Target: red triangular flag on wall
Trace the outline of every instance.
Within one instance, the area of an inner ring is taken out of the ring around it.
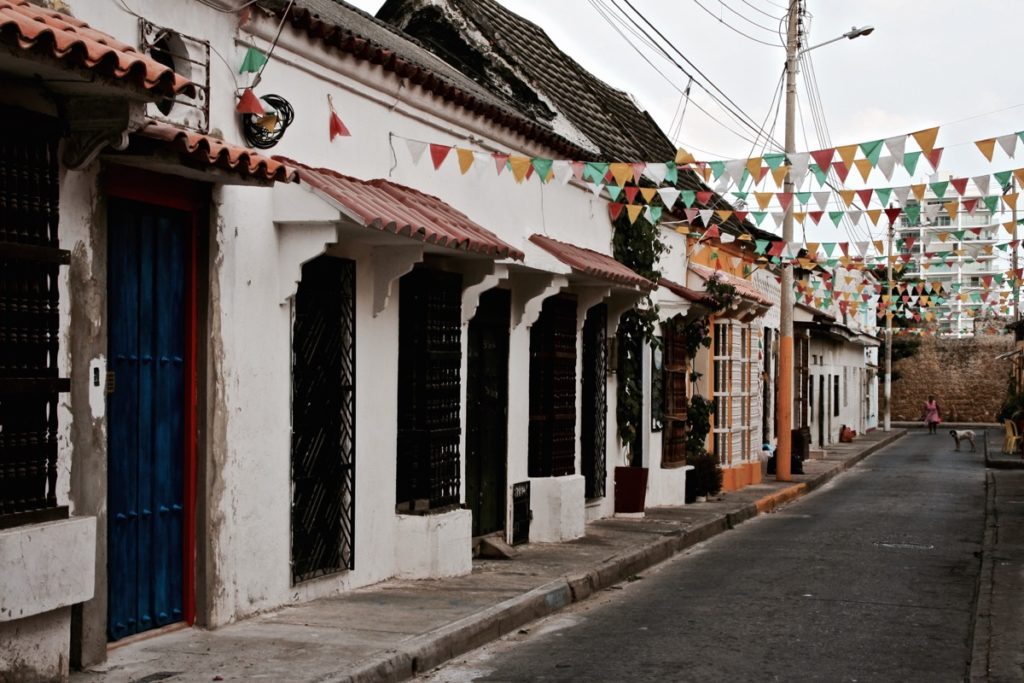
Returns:
[[[431,157],[435,170],[438,170],[451,150],[451,146],[442,145],[431,143],[429,146]]]
[[[623,189],[628,203],[634,204],[639,191],[639,188],[635,186],[627,186]]]
[[[241,114],[250,114],[256,116],[261,116],[265,114],[265,110],[259,100],[255,95],[251,88],[246,88],[242,93],[236,106],[236,111]]]
[[[333,111],[330,112],[330,140],[333,141],[338,136],[351,136],[350,132],[341,120],[339,116]]]
[[[610,219],[613,221],[617,219],[621,214],[624,208],[624,204],[620,202],[611,202],[608,204]]]
[[[709,191],[698,191],[696,194],[696,198],[698,202],[704,205],[708,204],[711,200],[713,193]]]
[[[950,179],[950,184],[952,185],[959,195],[963,196],[965,193],[968,180],[965,176],[965,178],[956,178]]]
[[[495,152],[491,154],[495,163],[497,175],[500,175],[505,170],[510,154]]]

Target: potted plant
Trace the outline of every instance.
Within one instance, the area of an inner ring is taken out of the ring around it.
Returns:
[[[686,502],[692,502],[698,498],[716,496],[721,490],[722,486],[723,474],[716,457],[702,448],[700,452],[688,457],[687,462],[695,468],[687,473],[686,486]]]

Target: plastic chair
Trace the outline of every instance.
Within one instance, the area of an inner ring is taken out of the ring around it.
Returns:
[[[1004,419],[1004,424],[1005,432],[1003,452],[1008,454],[1012,454],[1016,452],[1020,445],[1022,438],[1017,429],[1015,422],[1010,419]]]

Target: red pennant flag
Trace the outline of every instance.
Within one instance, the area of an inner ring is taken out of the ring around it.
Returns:
[[[703,236],[705,238],[711,239],[720,237],[720,232],[717,225],[713,225],[707,229]]]
[[[491,154],[495,163],[498,176],[505,170],[510,154],[495,152]]]
[[[973,198],[971,199],[963,200],[962,205],[964,209],[969,215],[973,215],[980,200],[980,198]]]
[[[351,136],[351,134],[338,115],[332,110],[330,113],[329,129],[330,133],[330,140],[332,141],[339,136]]]
[[[646,168],[646,162],[634,162],[630,164],[633,172],[633,177],[634,183],[639,183],[642,174]]]
[[[684,211],[686,218],[687,222],[694,223],[698,216],[699,210],[695,208],[686,208]]]
[[[917,238],[911,237],[905,237],[904,240],[905,249],[909,252],[911,251],[914,244]]]
[[[760,166],[759,173],[757,179],[755,180],[755,184],[759,184],[763,180],[767,174],[770,169],[766,166]]]
[[[870,204],[871,197],[873,193],[873,189],[869,188],[857,191],[857,196],[859,197],[865,208]]]
[[[250,114],[256,116],[261,116],[265,114],[265,110],[257,97],[256,97],[251,88],[245,88],[236,105],[236,112],[243,114]]]
[[[429,147],[431,157],[435,170],[439,170],[444,161],[447,157],[451,150],[451,146],[442,145],[431,143]]]
[[[829,149],[810,152],[811,156],[822,171],[827,173],[834,157],[834,148],[829,148]]]
[[[711,200],[713,193],[709,191],[698,191],[696,194],[696,198],[699,203],[703,205],[708,204]]]
[[[925,156],[931,165],[933,170],[937,171],[940,163],[944,148],[936,148],[931,151],[931,153],[925,154]]]
[[[954,188],[957,192],[961,196],[965,194],[968,180],[965,176],[965,178],[955,178],[950,180],[950,183]]]
[[[749,213],[748,211],[743,211],[737,210],[732,214],[738,221],[742,222],[745,220]]]
[[[772,256],[781,256],[783,251],[785,247],[785,242],[781,241],[773,241],[768,250],[768,254]]]
[[[831,166],[835,171],[841,182],[845,182],[850,170],[848,166],[842,161],[837,161]]]
[[[844,256],[849,256],[849,242],[839,242],[839,246]]]
[[[582,176],[585,166],[584,162],[576,161],[570,162],[573,173],[574,178],[579,181],[582,181]]]
[[[902,208],[895,207],[885,209],[885,213],[891,224],[892,224],[898,219],[902,212]]]
[[[632,204],[635,203],[636,198],[639,192],[639,188],[636,186],[627,186],[622,189],[625,195],[628,203]]]
[[[608,204],[610,218],[613,222],[620,216],[624,208],[624,204],[620,202],[612,202]]]
[[[820,221],[824,213],[823,211],[810,211],[807,215],[811,218],[815,225],[819,224]]]
[[[781,192],[777,194],[777,197],[783,210],[784,211],[788,210],[791,204],[793,199],[793,192]]]

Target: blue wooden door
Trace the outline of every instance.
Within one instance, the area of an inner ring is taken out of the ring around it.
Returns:
[[[192,219],[190,213],[124,200],[110,199],[108,227],[108,369],[114,373],[108,384],[108,613],[108,635],[111,641],[183,619],[183,543],[185,436],[186,303]]]

